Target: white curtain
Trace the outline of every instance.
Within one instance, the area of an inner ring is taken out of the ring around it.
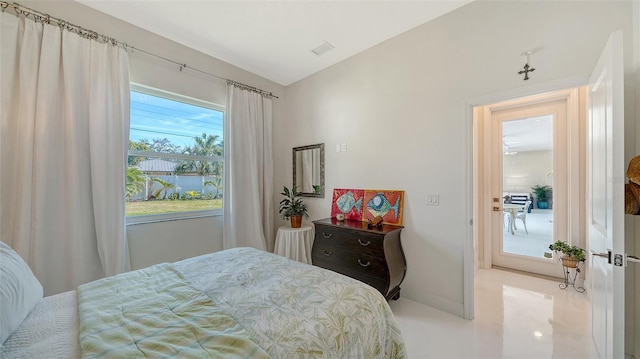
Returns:
[[[125,234],[124,211],[124,193],[129,124],[129,88],[128,57],[124,49],[87,39],[53,25],[46,25],[3,12],[1,16],[1,70],[0,195],[0,239],[10,245],[27,261],[42,284],[46,295],[74,289],[80,284],[108,275],[113,275],[128,270],[130,266]]]
[[[223,239],[223,248],[247,246],[269,251],[273,251],[273,169],[272,146],[272,99],[242,88],[229,82],[227,92],[225,147],[224,218]]]

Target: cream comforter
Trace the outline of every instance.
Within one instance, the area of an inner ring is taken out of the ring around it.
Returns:
[[[215,322],[217,313],[245,339],[257,345],[262,350],[251,353],[252,348],[245,352],[259,357],[264,353],[273,358],[406,358],[403,341],[387,302],[377,290],[353,279],[325,270],[254,249],[237,248],[180,261],[172,267],[182,276],[197,299],[214,306],[214,314],[201,313],[199,308],[184,309],[194,314],[185,316],[209,329],[220,331],[220,327],[208,327],[209,323]],[[75,292],[68,292],[44,299],[0,349],[0,357],[13,358],[74,358],[80,356]],[[104,327],[84,324],[83,335],[99,336]],[[177,357],[167,352],[156,352],[153,357]],[[145,293],[144,284],[130,286],[140,293]],[[231,355],[218,356],[213,354],[209,357],[243,357]],[[202,357],[199,353],[181,357]],[[147,323],[158,323],[153,318]],[[159,350],[181,350],[164,348]],[[171,325],[162,323],[163,328]]]
[[[176,266],[194,286],[204,292],[244,326],[258,344],[273,358],[406,358],[402,337],[385,298],[374,288],[348,277],[317,267],[297,262],[269,253],[249,248],[237,248],[178,262]]]

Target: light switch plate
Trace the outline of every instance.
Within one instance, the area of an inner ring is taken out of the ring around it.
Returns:
[[[430,205],[439,205],[439,195],[437,194],[427,194],[426,197],[427,203],[425,204]]]

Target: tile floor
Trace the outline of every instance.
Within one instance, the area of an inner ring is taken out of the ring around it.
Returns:
[[[559,282],[496,269],[479,271],[476,277],[475,320],[468,321],[401,297],[398,301],[391,301],[390,305],[405,339],[409,359],[434,358],[564,358],[570,359],[598,358],[590,337],[590,312],[586,294],[577,293],[570,287],[564,290],[558,287]]]
[[[541,258],[544,258],[544,252],[550,252],[549,246],[553,241],[553,210],[541,210],[536,208],[530,213],[526,214],[527,231],[526,232],[523,224],[520,219],[516,219],[517,230],[512,234],[509,232],[508,225],[503,226],[503,247],[505,252],[518,254]],[[505,215],[505,222],[508,223],[508,215]]]

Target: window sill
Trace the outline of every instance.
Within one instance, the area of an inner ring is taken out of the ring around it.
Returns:
[[[171,213],[155,215],[137,216],[126,217],[125,222],[127,226],[132,225],[146,224],[182,220],[196,219],[198,218],[223,216],[223,209],[219,209],[217,210],[203,211],[199,211],[176,213]]]

